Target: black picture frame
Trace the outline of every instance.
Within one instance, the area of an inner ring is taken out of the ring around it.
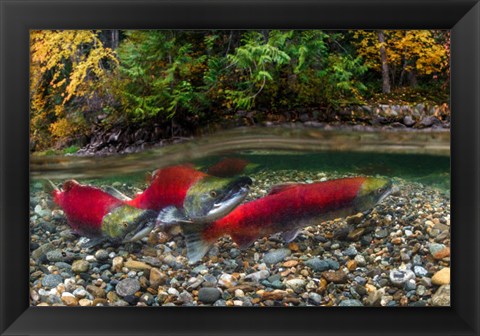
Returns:
[[[0,334],[5,335],[63,335],[198,334],[202,335],[245,334],[299,335],[314,334],[479,335],[479,244],[479,200],[480,32],[480,3],[470,0],[449,1],[445,0],[396,1],[358,0],[260,0],[256,1],[244,0],[186,0],[170,1],[144,0],[56,1],[0,0],[1,45],[0,72],[1,80],[0,149]],[[452,306],[448,308],[291,308],[114,308],[30,307],[28,295],[29,179],[29,101],[28,97],[29,63],[29,29],[73,29],[111,28],[134,29],[213,29],[253,28],[334,29],[452,29],[451,86],[452,126],[451,160],[452,176]]]

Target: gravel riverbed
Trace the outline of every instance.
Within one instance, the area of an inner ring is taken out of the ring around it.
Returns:
[[[227,237],[220,239],[203,259],[195,265],[188,264],[184,239],[179,229],[174,229],[167,233],[154,231],[141,242],[117,246],[107,243],[91,248],[82,247],[83,238],[72,233],[61,210],[55,205],[40,183],[32,184],[30,204],[30,301],[33,306],[193,306],[200,305],[233,306],[450,306],[450,196],[442,191],[417,183],[394,178],[398,190],[388,197],[367,215],[360,214],[323,223],[303,229],[293,242],[286,244],[277,235],[260,238],[250,247],[242,251]],[[333,173],[289,171],[261,171],[251,175],[254,181],[248,200],[266,195],[272,185],[292,181],[309,183],[343,176]],[[143,187],[118,182],[113,186],[131,196]]]

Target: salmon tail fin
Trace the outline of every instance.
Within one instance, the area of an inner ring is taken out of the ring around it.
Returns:
[[[187,256],[189,260],[189,264],[194,264],[202,259],[209,250],[213,244],[213,242],[205,240],[202,233],[209,224],[196,224],[182,223],[181,226],[186,242],[187,252]]]
[[[232,239],[238,246],[242,250],[247,248],[253,244],[253,242],[259,237],[256,235],[249,235],[235,234],[231,234]]]

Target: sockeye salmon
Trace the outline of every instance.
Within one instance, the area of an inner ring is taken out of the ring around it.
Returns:
[[[76,233],[91,238],[90,247],[105,240],[113,242],[128,242],[140,239],[149,233],[154,227],[156,222],[157,212],[149,210],[139,209],[126,204],[121,200],[96,187],[80,184],[74,180],[69,180],[64,182],[62,190],[53,185],[53,190],[52,194],[54,202],[62,208],[67,219],[67,222]]]
[[[297,236],[299,229],[326,221],[351,215],[369,210],[391,193],[392,184],[389,180],[381,178],[363,177],[344,178],[309,184],[291,184],[274,186],[267,196],[241,205],[224,217],[212,223],[201,225],[181,225],[186,241],[188,258],[190,263],[194,263],[202,259],[214,242],[222,236],[229,235],[240,248],[245,248],[251,245],[257,238],[280,232],[286,242],[290,242]]]
[[[154,174],[151,183],[146,190],[132,200],[127,200],[126,204],[142,209],[160,211],[158,219],[167,225],[174,222],[199,223],[212,222],[226,215],[242,202],[248,193],[252,180],[246,176],[227,178],[214,177],[197,170],[190,166],[180,165],[157,170]]]

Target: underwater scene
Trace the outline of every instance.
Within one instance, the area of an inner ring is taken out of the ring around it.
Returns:
[[[449,302],[449,295],[438,289],[449,283],[450,249],[450,179],[449,132],[429,133],[391,133],[344,132],[304,129],[293,132],[288,129],[271,131],[266,128],[257,130],[244,130],[138,153],[102,158],[72,157],[33,159],[30,206],[31,250],[31,305],[106,306],[181,306],[202,305],[225,306],[435,306]]]
[[[30,129],[29,295],[31,306],[143,306],[288,307],[292,306],[419,307],[450,306],[450,121],[450,30],[134,30],[110,29],[106,30],[30,30]]]

